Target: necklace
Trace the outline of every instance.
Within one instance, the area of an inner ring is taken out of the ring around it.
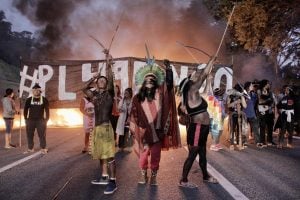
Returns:
[[[41,95],[40,97],[37,98],[39,98],[39,102],[33,101],[34,98],[37,99],[36,97],[32,97],[31,100],[31,105],[42,105],[43,103],[43,99]]]

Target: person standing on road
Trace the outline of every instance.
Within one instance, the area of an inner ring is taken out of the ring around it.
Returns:
[[[117,135],[118,139],[118,146],[120,151],[123,151],[125,146],[125,141],[127,137],[128,139],[129,130],[128,125],[129,125],[128,121],[129,122],[128,118],[131,110],[131,106],[132,98],[133,93],[131,88],[127,88],[124,92],[124,96],[120,102],[119,103],[118,107],[120,114],[117,125],[116,130]]]
[[[247,142],[247,138],[244,133],[246,129],[243,129],[243,125],[247,124],[246,123],[246,117],[244,111],[244,110],[247,106],[247,104],[244,96],[242,87],[238,84],[236,84],[232,90],[228,91],[228,96],[226,102],[229,114],[229,118],[230,138],[230,150],[234,150],[235,148],[235,142],[240,148],[240,150],[245,148],[245,143]],[[242,139],[242,141],[239,140]]]
[[[260,144],[261,148],[266,146],[265,137],[266,129],[267,131],[267,145],[269,146],[276,145],[276,144],[273,140],[273,130],[275,114],[274,109],[275,103],[275,98],[272,92],[271,91],[271,83],[267,80],[265,79],[260,82],[260,88],[257,92],[258,96],[258,114],[259,118],[260,134]]]
[[[212,98],[212,108],[208,111],[210,115],[212,140],[212,143],[210,147],[210,150],[214,151],[218,151],[222,149],[223,149],[220,143],[220,139],[223,129],[223,123],[225,116],[224,97],[225,89],[217,88],[216,87],[213,91],[213,96],[209,96],[208,98]]]
[[[284,135],[287,131],[288,132],[288,136],[287,147],[289,148],[293,148],[292,144],[294,128],[294,114],[295,116],[294,110],[295,104],[294,97],[292,89],[288,86],[284,86],[284,95],[282,99],[279,102],[277,106],[278,109],[281,114],[280,116],[281,124],[282,125],[280,130],[278,142],[278,148],[283,148],[284,139]]]
[[[259,141],[260,141],[259,134],[259,124],[258,119],[256,113],[256,107],[258,99],[257,98],[257,94],[255,93],[253,83],[249,82],[246,82],[244,85],[244,89],[245,89],[250,98],[245,98],[247,106],[244,110],[245,113],[247,118],[247,122],[249,123],[250,127],[250,131],[253,132],[255,143],[256,145],[260,146]]]
[[[6,93],[2,100],[3,110],[3,117],[5,124],[6,129],[5,136],[5,144],[4,148],[8,149],[17,147],[15,146],[17,145],[12,144],[11,140],[11,136],[13,127],[14,117],[18,112],[16,111],[14,99],[14,94],[13,89],[9,88],[7,88],[6,91]]]
[[[112,59],[108,52],[105,48],[104,52],[106,56],[107,76],[101,76],[100,73],[96,75],[88,82],[87,87],[83,91],[92,101],[94,105],[95,115],[95,127],[92,135],[91,152],[92,158],[100,161],[100,166],[102,171],[102,175],[100,179],[91,181],[91,184],[106,185],[106,190],[105,188],[104,194],[110,194],[114,193],[117,189],[116,180],[116,174],[115,151],[115,146],[114,131],[111,124],[110,119],[112,111],[114,94],[113,76],[112,69]],[[91,94],[88,88],[96,81],[96,90]]]
[[[165,73],[159,66],[155,64],[153,60],[148,59],[147,64],[137,72],[135,77],[137,85],[141,87],[138,93],[133,97],[130,118],[130,130],[134,137],[135,141],[134,150],[137,154],[139,158],[139,166],[141,170],[141,176],[138,184],[146,184],[148,180],[147,172],[148,168],[148,159],[150,156],[150,167],[151,171],[150,182],[151,185],[157,185],[157,174],[159,169],[159,165],[161,157],[161,149],[170,147],[168,145],[178,146],[179,142],[178,137],[179,133],[176,111],[175,98],[173,88],[173,73],[169,61],[165,59],[164,63],[166,67]]]
[[[88,96],[85,95],[81,100],[80,105],[80,110],[83,115],[83,126],[85,134],[84,145],[84,149],[83,147],[82,153],[86,153],[88,151],[90,140],[90,134],[93,130],[95,122],[94,111],[94,106],[91,100]],[[86,91],[92,93],[92,90],[91,92],[92,87],[90,88]]]
[[[182,96],[182,111],[187,113],[191,117],[191,121],[187,129],[188,156],[184,163],[182,172],[182,176],[179,182],[179,186],[183,187],[192,188],[198,187],[195,184],[188,182],[188,175],[195,159],[199,154],[199,164],[203,174],[203,181],[213,183],[219,183],[216,179],[208,174],[207,169],[206,148],[207,138],[209,133],[210,119],[209,115],[207,111],[208,105],[204,98],[199,93],[200,88],[205,80],[208,76],[212,68],[213,64],[212,65],[213,60],[211,60],[204,69],[199,65],[196,70],[193,74],[186,78],[182,80],[179,86]]]
[[[120,89],[119,85],[115,85],[114,88],[114,95],[115,93],[114,99],[112,111],[110,122],[111,122],[114,132],[114,138],[116,142],[116,146],[117,144],[117,135],[116,131],[118,119],[120,115],[119,109],[118,108],[119,102],[120,102],[122,98]]]
[[[24,117],[26,125],[27,140],[28,144],[28,150],[24,153],[29,153],[34,152],[34,134],[36,128],[39,137],[41,152],[43,154],[45,154],[49,151],[46,147],[46,131],[47,123],[49,119],[50,115],[49,110],[49,103],[47,99],[40,94],[42,93],[40,85],[39,84],[35,84],[32,89],[32,91],[33,95],[30,97],[26,99],[24,109]]]

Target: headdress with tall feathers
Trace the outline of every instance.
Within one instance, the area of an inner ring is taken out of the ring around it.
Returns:
[[[164,82],[164,71],[156,64],[154,63],[150,65],[148,64],[147,64],[143,67],[138,70],[135,76],[135,82],[138,86],[143,84],[145,77],[150,76],[156,77],[155,78],[156,80],[158,85],[162,85]]]
[[[156,77],[155,78],[156,80],[158,85],[162,85],[164,83],[164,79],[165,75],[163,69],[161,69],[156,63],[155,65],[155,61],[154,56],[151,60],[150,55],[147,45],[145,44],[147,55],[146,61],[146,65],[138,70],[135,76],[135,82],[137,86],[139,86],[143,84],[145,77],[150,76]]]

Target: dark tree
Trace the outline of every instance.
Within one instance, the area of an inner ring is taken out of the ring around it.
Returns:
[[[20,57],[26,59],[30,58],[30,56],[34,43],[34,41],[32,37],[32,33],[27,31],[17,32],[13,32],[11,28],[12,24],[9,22],[5,21],[6,17],[4,12],[0,10],[0,59],[1,59],[7,63],[15,66],[19,66],[19,61]]]

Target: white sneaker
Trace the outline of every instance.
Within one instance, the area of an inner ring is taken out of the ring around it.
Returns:
[[[210,148],[210,150],[215,151],[219,151],[219,148],[215,145],[211,145]]]

